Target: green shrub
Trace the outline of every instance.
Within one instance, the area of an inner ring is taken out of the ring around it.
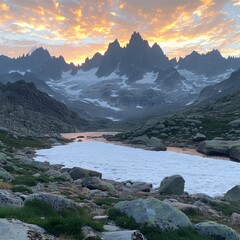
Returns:
[[[22,176],[17,176],[13,182],[16,185],[22,185],[31,186],[35,186],[37,183],[35,178],[31,176],[27,175],[20,175]]]
[[[13,187],[12,186],[12,191],[15,192],[29,193],[30,195],[32,192],[32,190],[27,187],[23,185],[17,185]]]
[[[32,200],[34,201],[27,202],[24,207],[20,208],[0,208],[0,218],[15,218],[27,223],[34,224],[41,226],[51,234],[58,236],[65,235],[63,236],[68,236],[73,239],[83,239],[81,235],[81,228],[86,225],[87,225],[99,231],[103,231],[103,224],[98,222],[94,222],[91,217],[87,210],[81,208],[71,209],[66,209],[59,211],[56,210],[46,203],[38,200]]]

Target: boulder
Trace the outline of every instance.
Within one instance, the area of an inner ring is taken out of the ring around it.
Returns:
[[[145,240],[144,236],[137,230],[127,230],[125,231],[121,231],[107,232],[103,232],[102,237],[101,239],[106,240],[138,240]]]
[[[207,155],[228,155],[230,147],[229,148],[229,143],[228,141],[214,140],[207,140],[209,141],[204,141],[198,144],[197,151],[203,153]]]
[[[182,176],[178,175],[172,175],[174,176],[166,177],[162,180],[162,181],[160,185],[159,192],[159,193],[166,194],[173,194],[180,195],[184,193],[184,189],[185,181]]]
[[[42,239],[55,240],[56,238],[52,236],[46,234],[45,230],[36,225],[28,224],[25,223],[15,219],[0,219],[0,239],[4,239],[5,240],[9,239],[27,240],[38,239]]]
[[[201,235],[208,237],[210,237],[216,240],[240,240],[240,236],[231,228],[225,225],[220,224],[213,222],[205,222],[197,224],[195,226],[196,231]]]
[[[71,208],[75,208],[76,206],[76,204],[70,200],[67,199],[62,196],[54,195],[54,194],[39,192],[41,193],[36,193],[29,195],[25,198],[24,203],[25,204],[30,201],[35,200],[35,199],[38,200],[45,202],[50,205],[55,209],[59,210],[62,209]]]
[[[14,177],[8,172],[4,169],[0,167],[0,179],[2,179],[8,182],[12,182],[14,179]]]
[[[151,184],[144,182],[134,182],[134,183],[130,185],[132,186],[130,186],[133,190],[138,191],[146,192],[150,192],[152,188],[152,184]]]
[[[240,214],[236,213],[233,213],[231,216],[231,224],[235,226],[238,226],[239,228],[240,224]]]
[[[227,201],[240,202],[240,185],[237,185],[235,186],[227,192],[224,196]]]
[[[200,142],[206,140],[206,136],[202,134],[198,133],[193,137],[193,141]]]
[[[235,129],[236,129],[240,128],[240,119],[237,119],[233,121],[228,124],[230,125]]]
[[[7,155],[4,153],[0,152],[0,163],[5,163],[3,162],[7,161]]]
[[[89,178],[85,178],[82,182],[82,186],[87,188],[91,190],[97,189],[100,190],[104,191],[113,192],[114,190],[113,184],[102,181],[99,177],[87,177]]]
[[[91,170],[81,168],[77,167],[75,167],[71,169],[66,168],[65,170],[65,168],[61,169],[61,171],[62,173],[67,171],[70,175],[73,180],[74,180],[90,177],[97,177],[102,178],[102,174],[99,172]]]
[[[9,191],[5,190],[0,190],[0,207],[10,206],[11,207],[21,207],[23,204],[23,200],[15,194]]]
[[[144,136],[134,137],[131,141],[131,143],[136,144],[142,144],[147,146],[151,148],[153,149],[151,150],[162,151],[166,151],[166,147],[163,143],[162,140],[155,137],[151,137],[150,139],[147,135],[142,135]]]
[[[240,161],[240,145],[235,145],[237,146],[233,146],[230,148],[229,155],[231,158],[237,161]]]
[[[140,224],[147,224],[151,226],[155,226],[160,228],[162,230],[170,230],[185,227],[191,226],[191,222],[185,214],[178,210],[173,207],[169,204],[154,198],[149,198],[145,199],[139,199],[131,201],[123,201],[118,203],[114,205],[114,208],[129,216],[129,217],[133,217],[136,222]]]

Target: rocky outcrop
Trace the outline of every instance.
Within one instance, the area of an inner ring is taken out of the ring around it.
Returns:
[[[228,156],[235,160],[240,161],[240,141],[230,141],[215,140],[211,140],[207,141],[204,141],[198,144],[197,151],[209,155],[223,155]]]
[[[240,202],[240,185],[236,185],[236,186],[229,190],[224,196],[226,200],[236,202]]]
[[[39,193],[31,194],[26,197],[24,201],[24,205],[25,204],[30,201],[35,200],[39,200],[45,202],[50,205],[55,209],[59,210],[62,209],[71,208],[75,208],[77,205],[73,202],[67,199],[62,196],[60,196],[48,193],[41,192]]]
[[[2,179],[8,182],[12,182],[14,179],[14,177],[8,172],[4,169],[0,167],[0,179]]]
[[[180,195],[184,193],[184,189],[185,181],[182,176],[178,175],[172,175],[174,176],[166,177],[162,180],[162,181],[160,185],[159,192],[159,193],[164,194],[171,194]]]
[[[231,224],[238,227],[240,226],[240,214],[236,213],[233,213],[231,216]]]
[[[72,179],[74,180],[81,179],[89,177],[97,177],[102,178],[102,174],[96,171],[86,169],[78,167],[75,167],[71,169],[67,168],[64,168],[60,170],[61,173],[68,172]]]
[[[46,231],[42,228],[38,227],[40,226],[25,223],[19,220],[13,219],[0,219],[0,238],[5,240],[10,239],[26,240],[41,239],[55,240],[56,238],[52,236],[46,234]]]
[[[191,222],[185,214],[166,203],[154,198],[149,198],[145,199],[139,199],[131,201],[125,201],[117,203],[114,208],[131,217],[133,217],[136,222],[140,224],[146,224],[158,227],[163,230],[177,229],[178,228],[191,226]]]
[[[204,236],[213,238],[215,240],[221,240],[219,239],[228,240],[240,240],[240,235],[236,233],[233,229],[225,225],[220,224],[213,222],[205,222],[197,224],[196,223],[195,228],[196,230],[199,234]]]
[[[144,136],[134,137],[131,141],[130,139],[130,143],[135,144],[140,144],[144,145],[148,147],[152,150],[161,151],[166,151],[166,147],[163,143],[161,139],[154,137],[150,137],[150,138],[146,135],[142,135]]]
[[[0,207],[7,207],[5,206],[12,207],[21,207],[23,205],[23,201],[20,197],[13,193],[9,191],[5,190],[0,190]]]
[[[104,191],[113,192],[114,190],[113,184],[102,181],[99,177],[87,177],[89,178],[85,178],[82,182],[82,186],[87,188],[91,190],[94,189],[96,189]]]

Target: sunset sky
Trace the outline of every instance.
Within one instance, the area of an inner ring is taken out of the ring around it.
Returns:
[[[224,56],[232,55],[240,57],[240,0],[0,0],[0,54],[16,57],[25,53],[31,52],[34,48],[42,46],[50,51],[51,54],[56,56],[63,55],[67,62],[82,63],[87,56],[91,57],[97,51],[104,53],[109,43],[113,41],[117,38],[122,46],[126,45],[133,31],[140,32],[143,38],[149,41],[151,46],[156,41],[170,58],[175,57],[184,56],[190,53],[194,50],[204,53],[213,49],[219,49]]]

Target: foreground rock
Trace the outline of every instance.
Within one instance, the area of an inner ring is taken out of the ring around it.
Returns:
[[[46,234],[45,230],[35,225],[33,225],[27,224],[15,219],[0,219],[0,239],[7,240],[16,240],[14,239],[23,240],[30,240],[37,239],[42,240],[46,239],[51,240],[55,240],[56,238],[52,236],[46,235]]]
[[[41,192],[39,193],[31,194],[25,198],[24,204],[30,201],[35,200],[39,200],[47,203],[53,207],[53,208],[58,210],[62,209],[71,208],[75,208],[76,206],[77,205],[73,202],[69,200],[64,198],[64,197],[48,193],[45,193]]]
[[[146,199],[139,199],[131,201],[124,201],[117,203],[114,207],[123,213],[131,217],[133,217],[136,222],[140,224],[147,224],[158,227],[163,230],[168,230],[191,226],[191,222],[185,214],[166,203],[154,198],[150,198]]]
[[[108,232],[104,232],[103,235],[101,239],[106,240],[137,240],[145,240],[144,236],[138,231],[137,230],[134,230],[130,231],[124,231]]]
[[[0,190],[0,207],[21,207],[23,204],[23,200],[15,194],[9,191],[5,190]]]
[[[180,195],[184,193],[184,189],[185,181],[182,176],[178,175],[172,175],[174,176],[166,177],[162,180],[162,181],[160,185],[159,192],[160,193],[167,194],[171,194]]]
[[[211,237],[216,240],[240,240],[240,235],[236,233],[233,229],[227,226],[213,222],[205,222],[197,224],[195,226],[196,231],[201,235],[209,237]]]
[[[240,202],[240,185],[236,185],[236,186],[229,190],[224,196],[227,201]]]

